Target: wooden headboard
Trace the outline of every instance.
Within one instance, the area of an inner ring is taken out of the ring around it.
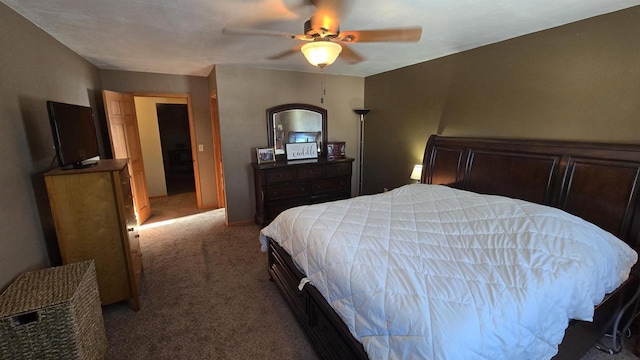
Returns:
[[[617,236],[637,251],[640,249],[640,212],[638,195],[640,184],[640,146],[568,142],[444,137],[434,135],[429,138],[423,160],[423,170],[421,182],[431,184],[442,184],[479,193],[507,196],[559,208],[595,224]]]

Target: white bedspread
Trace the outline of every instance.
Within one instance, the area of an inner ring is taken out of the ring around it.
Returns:
[[[595,305],[626,279],[638,255],[622,241],[594,225],[557,209],[503,197],[482,195],[435,185],[413,184],[382,194],[295,208],[285,211],[260,233],[263,244],[266,236],[273,238],[291,255],[295,263],[337,312],[372,359],[550,359],[555,353],[570,319],[592,320]]]

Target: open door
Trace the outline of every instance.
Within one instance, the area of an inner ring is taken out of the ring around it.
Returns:
[[[128,164],[128,169],[131,181],[134,204],[137,217],[138,224],[141,224],[149,218],[151,214],[143,161],[133,95],[114,92],[113,91],[103,90],[103,96],[113,155],[117,159],[129,159]]]

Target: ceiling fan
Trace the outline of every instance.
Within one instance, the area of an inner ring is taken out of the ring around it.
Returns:
[[[352,49],[346,44],[355,43],[386,42],[416,42],[420,40],[422,27],[407,27],[366,30],[340,31],[340,15],[344,12],[347,5],[345,0],[304,0],[303,5],[314,5],[316,9],[311,18],[304,23],[304,34],[293,34],[268,30],[235,28],[223,28],[223,34],[275,36],[299,40],[306,42],[267,58],[272,59],[280,59],[301,51],[310,63],[321,68],[332,64],[338,56],[350,64],[362,62],[365,58]]]

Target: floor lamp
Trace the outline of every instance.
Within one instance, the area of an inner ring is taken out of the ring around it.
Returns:
[[[353,111],[360,116],[360,131],[359,135],[360,137],[359,142],[360,140],[359,147],[360,145],[359,154],[359,195],[363,195],[363,162],[364,140],[364,115],[368,113],[371,109],[354,109]]]

